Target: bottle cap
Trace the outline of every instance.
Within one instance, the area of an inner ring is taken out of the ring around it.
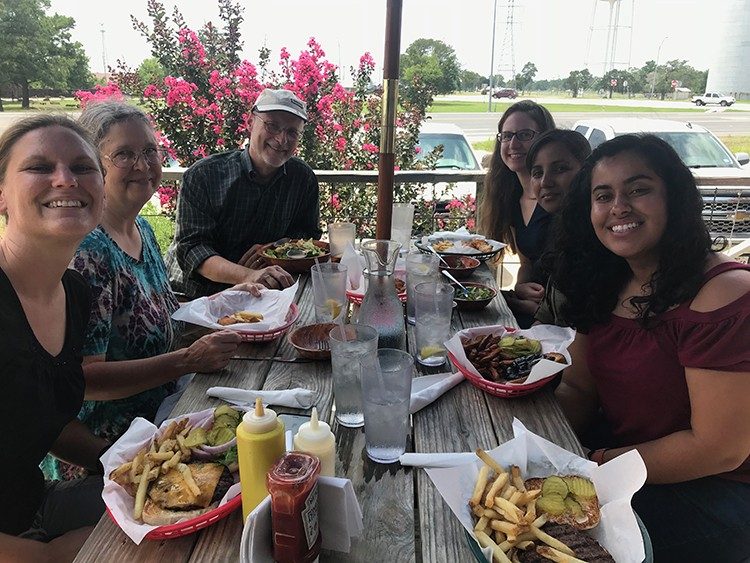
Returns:
[[[242,420],[243,427],[248,433],[258,434],[268,432],[274,429],[277,423],[277,417],[276,412],[271,409],[264,408],[260,397],[257,397],[254,409],[245,413]]]
[[[300,440],[308,445],[321,444],[331,440],[333,435],[328,424],[319,420],[316,407],[313,407],[310,422],[302,423],[295,438],[295,442]]]

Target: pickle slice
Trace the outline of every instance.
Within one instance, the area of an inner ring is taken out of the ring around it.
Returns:
[[[546,496],[550,494],[558,494],[561,498],[565,498],[569,492],[569,488],[565,481],[560,477],[556,476],[552,476],[545,479],[542,485],[542,495]]]
[[[569,496],[564,499],[564,503],[567,511],[571,512],[576,518],[582,516],[583,516],[583,511],[581,505]]]
[[[185,440],[185,447],[196,447],[207,443],[207,438],[205,429],[201,428],[193,428],[188,434]]]
[[[221,405],[214,410],[214,418],[217,418],[223,415],[228,415],[235,419],[239,422],[241,416],[240,412],[233,408],[227,405]]]
[[[214,419],[214,424],[211,426],[214,428],[225,427],[233,429],[236,429],[240,421],[231,416],[226,414],[222,414]]]
[[[537,508],[553,516],[559,515],[565,512],[566,506],[562,496],[555,493],[551,493],[547,495],[544,494],[538,498],[536,504]]]
[[[578,476],[564,477],[564,481],[571,493],[577,497],[584,499],[590,499],[596,497],[596,491],[592,482],[588,479]]]

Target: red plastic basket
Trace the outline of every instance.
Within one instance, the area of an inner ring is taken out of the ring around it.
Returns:
[[[270,331],[261,332],[249,331],[237,331],[243,341],[250,342],[262,342],[271,341],[285,334],[296,321],[298,320],[300,313],[298,306],[294,303],[292,303],[287,314],[285,324]]]
[[[144,539],[153,540],[159,540],[175,538],[191,534],[209,526],[222,519],[241,506],[241,494],[238,494],[223,505],[209,511],[197,517],[175,524],[157,527],[146,535]],[[107,506],[107,513],[114,523],[119,525]]]
[[[530,394],[539,389],[548,383],[554,378],[556,373],[544,379],[528,384],[523,383],[513,384],[509,383],[505,384],[491,381],[476,375],[460,363],[452,353],[448,351],[448,356],[450,360],[472,385],[496,397],[511,398],[524,396]]]

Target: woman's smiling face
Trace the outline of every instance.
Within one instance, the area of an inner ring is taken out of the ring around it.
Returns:
[[[525,163],[526,155],[536,136],[526,141],[521,141],[514,135],[510,140],[501,143],[501,158],[508,168],[514,172],[524,172],[526,169]],[[508,116],[503,124],[500,133],[511,132],[517,132],[523,130],[532,130],[539,134],[539,127],[535,121],[526,113],[521,111],[517,111]]]
[[[598,239],[607,249],[631,263],[638,262],[659,263],[659,245],[667,226],[667,191],[664,181],[636,153],[625,151],[614,156],[602,158],[593,168],[591,187],[591,222]]]

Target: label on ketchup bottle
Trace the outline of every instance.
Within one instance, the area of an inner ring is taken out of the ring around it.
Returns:
[[[320,551],[321,537],[318,520],[318,487],[317,479],[320,473],[320,462],[318,458],[301,452],[287,452],[270,469],[267,476],[267,486],[271,498],[273,546],[274,559],[279,563],[310,563],[318,557]]]

